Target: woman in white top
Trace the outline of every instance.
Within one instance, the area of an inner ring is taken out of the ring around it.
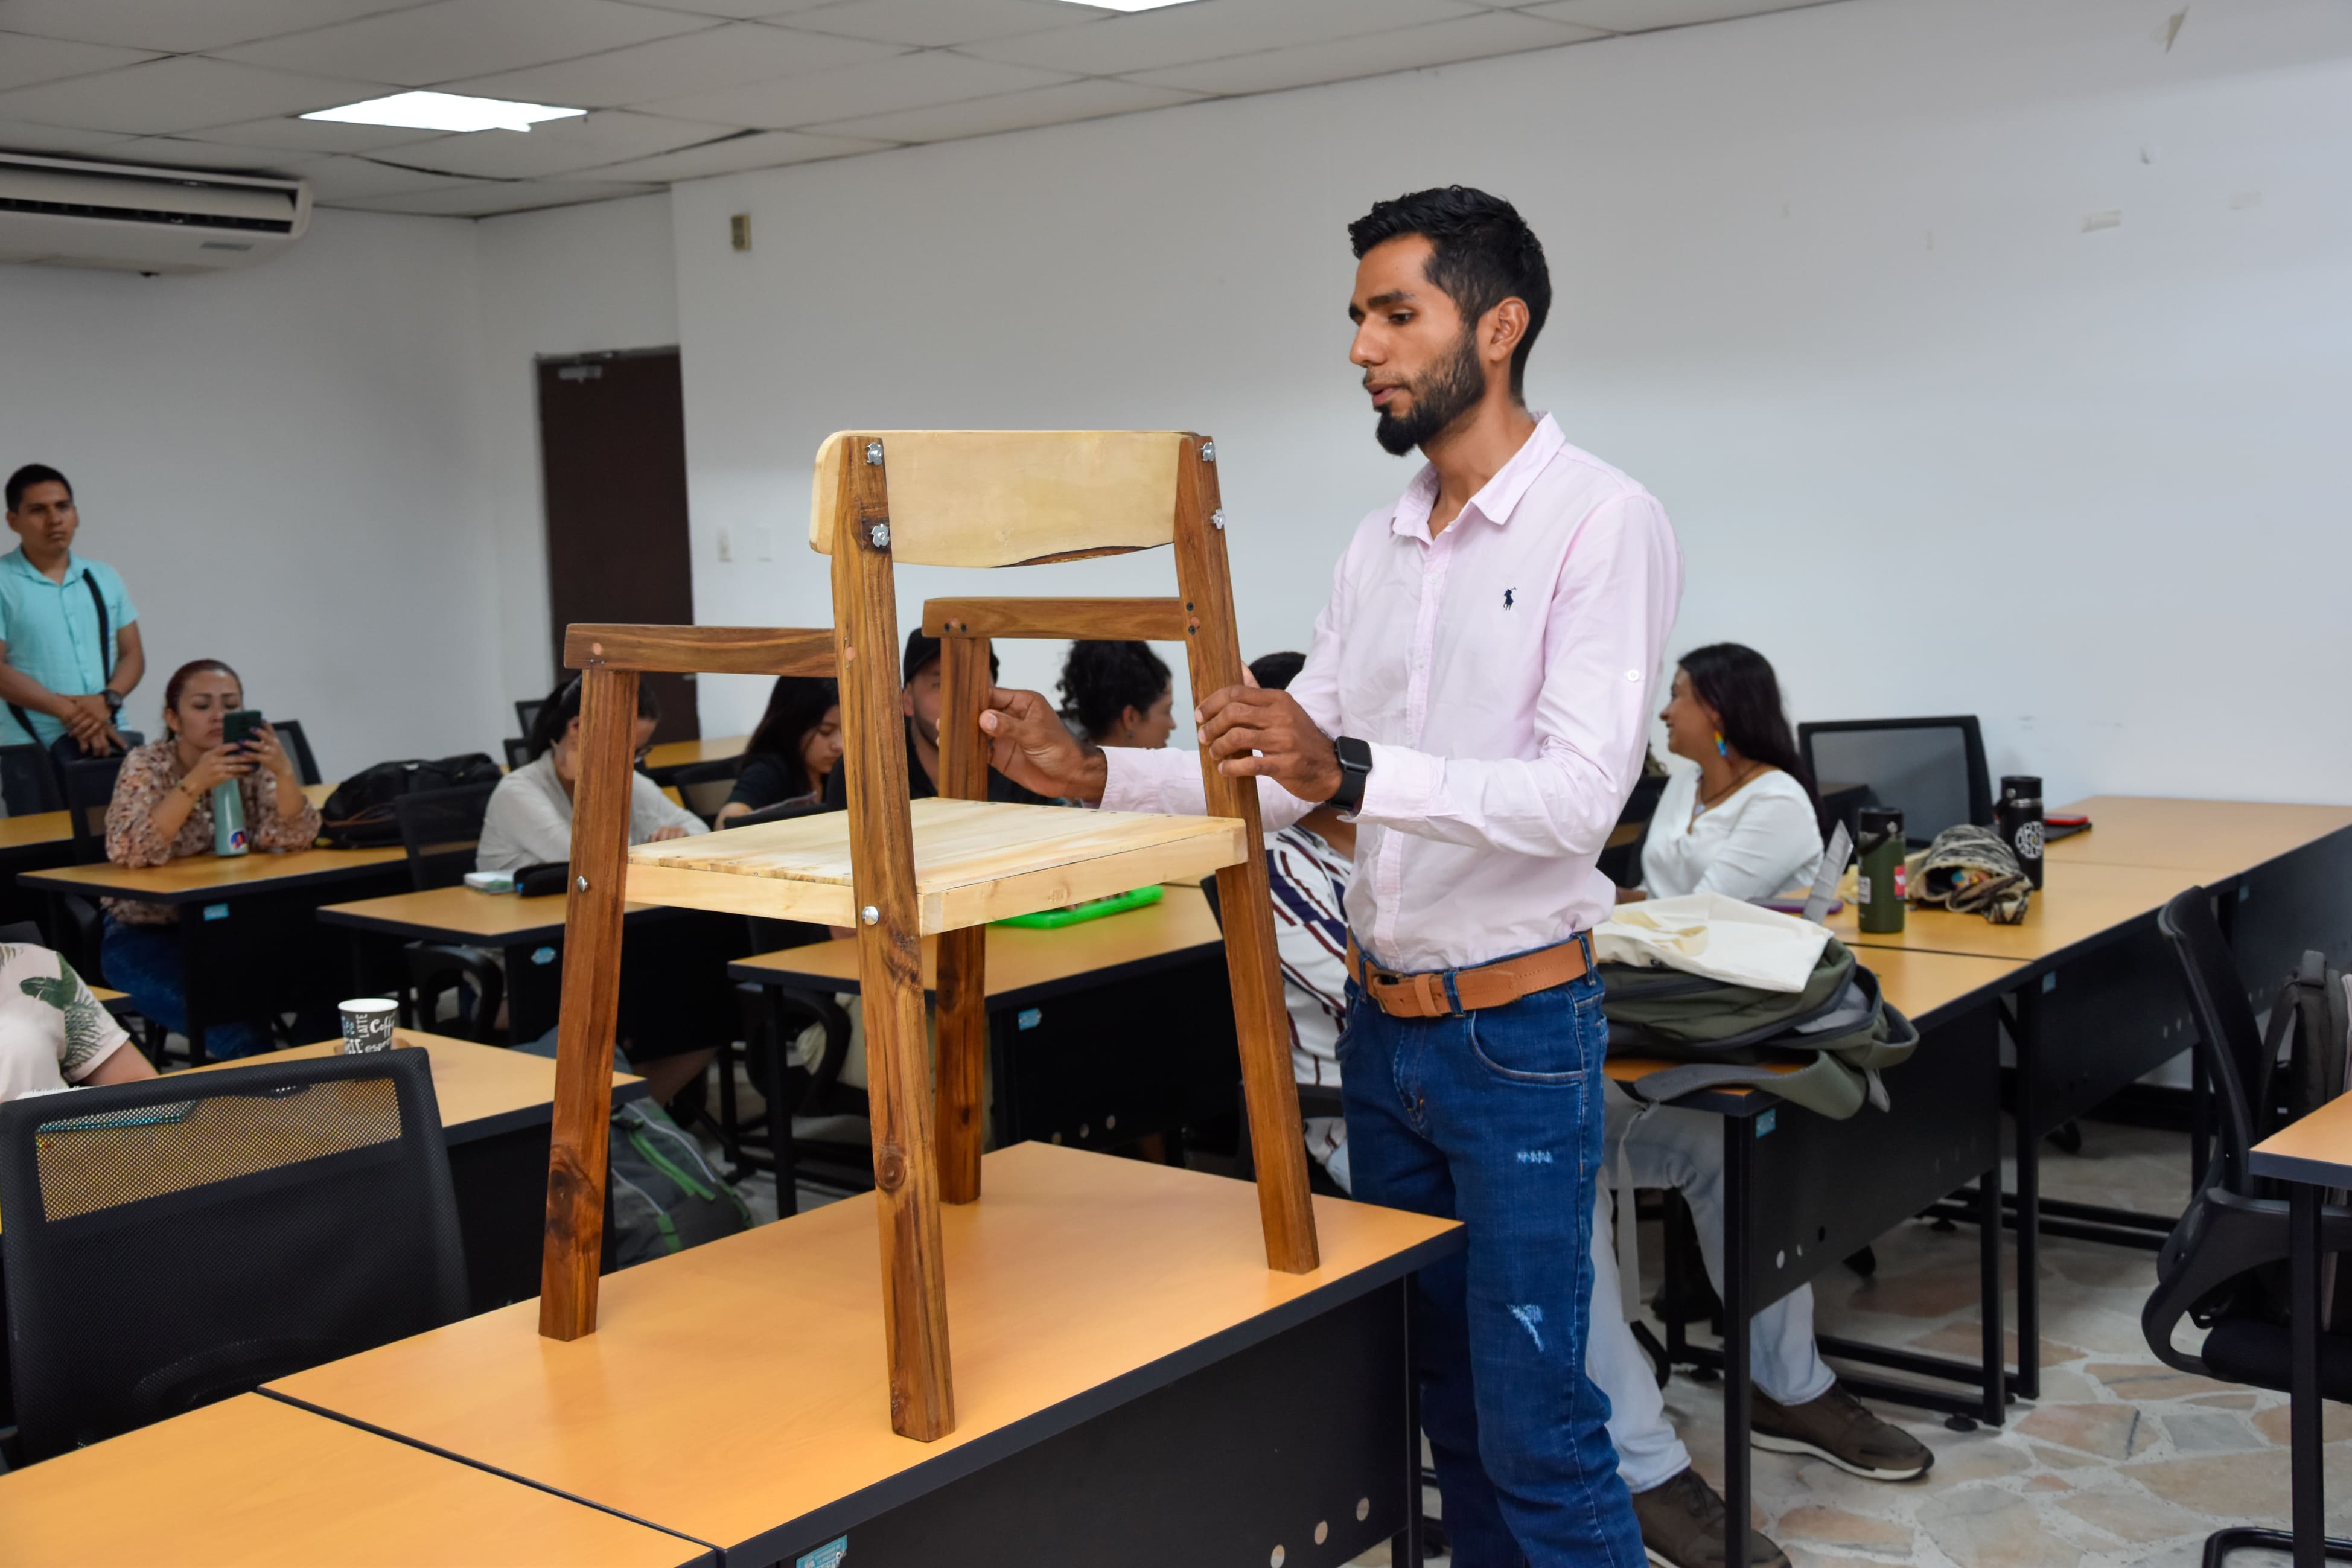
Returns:
[[[477,851],[478,870],[511,870],[569,859],[581,734],[581,683],[576,678],[542,706],[533,737],[538,752],[533,761],[503,778],[490,799]],[[632,773],[631,845],[667,840],[709,831],[698,816],[669,800],[649,776]],[[648,686],[640,683],[634,750],[641,753],[650,742],[660,711]]]
[[[1728,642],[1691,650],[1677,668],[1661,720],[1666,725],[1669,752],[1696,767],[1673,767],[1642,849],[1642,889],[1621,891],[1620,901],[1711,891],[1748,901],[1811,884],[1823,847],[1817,799],[1798,754],[1773,669],[1761,654]]]

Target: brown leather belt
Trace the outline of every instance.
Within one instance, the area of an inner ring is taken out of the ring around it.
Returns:
[[[1382,971],[1367,963],[1350,936],[1346,952],[1347,970],[1369,999],[1391,1017],[1438,1018],[1505,1005],[1580,978],[1591,969],[1589,936],[1581,934],[1565,942],[1476,967],[1445,971],[1398,973]]]

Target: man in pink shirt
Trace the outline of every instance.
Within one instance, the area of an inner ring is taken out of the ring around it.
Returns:
[[[1587,932],[1613,908],[1613,888],[1594,865],[1637,777],[1682,583],[1680,553],[1663,508],[1634,480],[1574,447],[1522,401],[1524,365],[1550,305],[1542,246],[1507,201],[1453,186],[1381,203],[1350,227],[1357,268],[1352,350],[1386,450],[1429,459],[1398,502],[1363,520],[1342,556],[1304,667],[1285,691],[1234,687],[1205,695],[1195,712],[1201,742],[1228,775],[1256,775],[1270,831],[1329,803],[1358,823],[1355,871],[1346,901],[1351,985],[1341,1060],[1354,1195],[1368,1202],[1463,1219],[1467,1253],[1420,1276],[1414,1343],[1454,1563],[1467,1568],[1527,1563],[1642,1568],[1645,1552],[1605,1428],[1607,1404],[1584,1373],[1592,1205],[1604,1131],[1601,1074],[1607,1033]],[[1205,809],[1197,761],[1181,752],[1102,751],[1076,743],[1040,695],[998,690],[981,718],[997,767],[1031,789],[1122,809],[1197,814]]]

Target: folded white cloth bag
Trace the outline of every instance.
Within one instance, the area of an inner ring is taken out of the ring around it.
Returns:
[[[1598,963],[1675,970],[1768,991],[1793,993],[1805,989],[1830,934],[1826,927],[1716,893],[1698,893],[1618,905],[1612,918],[1592,930],[1593,951]]]

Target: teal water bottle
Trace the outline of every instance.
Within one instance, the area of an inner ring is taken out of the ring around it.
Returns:
[[[215,855],[225,858],[247,855],[250,847],[238,781],[232,779],[215,786],[212,792]]]

